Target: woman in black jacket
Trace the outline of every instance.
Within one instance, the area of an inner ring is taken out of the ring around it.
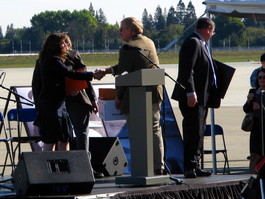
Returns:
[[[67,67],[64,63],[66,59],[68,46],[66,42],[67,36],[65,33],[51,33],[48,37],[44,44],[42,51],[39,53],[39,57],[33,75],[32,86],[33,94],[37,111],[37,119],[35,123],[39,126],[40,134],[44,143],[43,151],[54,151],[57,144],[58,144],[58,150],[69,150],[69,140],[72,135],[72,125],[70,121],[69,116],[66,110],[65,103],[66,96],[65,92],[65,80],[67,76],[73,79],[86,80],[91,81],[93,78],[100,79],[105,75],[101,72],[95,72],[77,71]]]
[[[265,125],[265,115],[265,111],[263,107],[263,121],[261,121],[261,107],[264,106],[265,102],[265,94],[262,93],[265,91],[265,68],[261,68],[258,73],[258,74],[256,82],[256,88],[254,89],[250,89],[249,93],[247,97],[247,102],[244,104],[243,109],[245,113],[253,112],[253,123],[250,135],[250,157],[249,172],[252,174],[256,173],[255,168],[255,167],[261,159],[261,158],[264,154],[264,149]],[[261,106],[261,102],[263,102],[263,105]],[[263,131],[262,128],[262,123],[263,125]],[[262,138],[263,135],[263,140]]]

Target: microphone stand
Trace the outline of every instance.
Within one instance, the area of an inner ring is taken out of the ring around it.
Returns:
[[[17,101],[12,99],[8,99],[3,97],[0,97],[0,99],[8,100],[16,103]],[[21,102],[21,103],[32,106],[33,105],[28,103],[22,102]]]
[[[28,106],[33,106],[35,103],[32,101],[31,101],[15,92],[10,89],[7,88],[2,85],[3,81],[2,82],[0,85],[0,87],[8,91],[9,91],[10,94],[9,95],[10,97],[11,92],[17,99],[19,97],[27,101],[27,102],[20,102],[21,104],[30,105]],[[10,101],[15,102],[13,103],[17,103],[19,101],[8,98],[0,97],[0,99],[3,99],[9,102]],[[3,112],[4,116],[5,116],[7,112],[7,103],[4,110],[4,114]],[[1,122],[0,127],[0,131],[2,131],[3,126],[3,122]],[[30,103],[27,103],[28,101]]]
[[[151,63],[159,69],[161,68],[149,58],[145,55],[139,50],[137,51]],[[177,81],[171,77],[168,73],[165,72],[165,76],[169,77],[169,78],[177,84],[184,89],[185,89],[185,87]]]
[[[19,102],[26,105],[33,106],[35,103],[32,101],[24,97],[13,91],[12,90],[5,87],[1,84],[0,83],[0,87],[8,91],[14,95],[16,96],[14,97],[18,97],[23,99],[27,101],[27,102]],[[3,97],[0,97],[0,99],[3,99],[8,100],[13,102],[17,102],[17,100],[8,99]],[[27,103],[28,101],[30,103]]]
[[[12,90],[7,88],[3,86],[3,84],[6,74],[6,72],[2,72],[0,76],[0,80],[1,79],[3,75],[3,78],[0,84],[0,87],[8,91],[14,95],[16,96],[14,97],[19,97],[27,101],[28,102],[30,103],[22,102],[21,103],[26,105],[33,106],[35,103],[34,102],[29,100],[26,98],[22,96],[17,93],[13,92]],[[0,99],[8,100],[13,102],[17,102],[17,100],[8,99],[3,97],[0,97]]]
[[[2,83],[1,81],[0,87],[6,90],[15,95],[15,97],[19,97],[27,101],[27,102],[21,102],[21,103],[26,105],[33,106],[34,102],[33,102],[22,96],[17,93],[13,92],[12,90],[7,88],[2,85],[3,81],[2,79]],[[11,187],[7,185],[1,184],[9,181],[12,181],[13,179],[14,178],[9,178],[7,179],[1,180],[0,183],[0,187],[3,188],[13,191],[14,191],[14,187]],[[0,99],[5,99],[3,100],[11,101],[17,103],[17,100],[10,99],[2,97],[0,97]],[[3,127],[3,122],[1,122],[0,129],[1,132]],[[5,75],[4,71],[0,76],[0,80],[3,74]],[[27,103],[28,101],[30,103]]]

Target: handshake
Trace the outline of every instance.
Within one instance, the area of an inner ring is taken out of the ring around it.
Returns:
[[[101,80],[106,74],[106,69],[96,69],[93,73],[93,75],[94,79]]]

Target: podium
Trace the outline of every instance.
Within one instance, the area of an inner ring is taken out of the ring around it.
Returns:
[[[129,184],[140,185],[147,186],[145,185],[163,184],[166,182],[170,181],[169,176],[154,176],[153,151],[153,125],[152,102],[152,87],[158,85],[163,85],[165,81],[165,73],[164,69],[143,69],[127,74],[116,77],[115,82],[116,86],[124,86],[129,87],[129,102],[130,100],[129,109],[129,114],[127,120],[128,129],[128,133],[130,141],[131,157],[131,176],[125,177],[117,177],[115,180],[117,184]]]

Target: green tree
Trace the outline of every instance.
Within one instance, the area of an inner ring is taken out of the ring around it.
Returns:
[[[152,30],[154,29],[154,20],[152,15],[150,13],[148,17],[149,25],[149,29]]]
[[[172,24],[176,24],[176,12],[173,6],[171,6],[169,10],[167,15],[166,22],[167,26],[171,25]]]
[[[44,34],[49,33],[58,32],[62,32],[66,31],[66,30],[69,25],[70,20],[71,22],[71,12],[67,10],[63,11],[48,11],[42,12],[33,16],[30,21],[33,28],[37,28],[37,27],[41,26],[45,32],[44,33]]]
[[[36,52],[40,51],[40,50],[42,47],[46,38],[47,38],[48,34],[44,34],[43,35],[44,31],[42,27],[32,27],[30,28],[26,28],[21,37],[23,48],[23,49],[27,47],[23,44],[28,44],[30,41],[31,45],[31,50]]]
[[[179,1],[176,8],[176,23],[180,25],[186,25],[184,24],[184,20],[186,13],[186,8],[184,2],[181,0],[179,0]]]
[[[0,39],[3,39],[4,38],[2,30],[2,27],[0,25]]]
[[[119,37],[119,25],[117,22],[113,25],[107,23],[106,17],[102,9],[95,11],[91,2],[89,8],[84,10],[71,12],[67,10],[63,11],[47,11],[34,15],[31,19],[31,27],[15,29],[12,23],[7,26],[7,30],[4,36],[0,26],[0,53],[9,53],[15,51],[29,51],[31,46],[31,51],[39,52],[45,40],[50,33],[55,32],[68,32],[73,42],[74,48],[97,49],[102,49],[107,50],[116,49],[123,43]],[[144,34],[154,40],[156,46],[162,48],[175,39],[179,38],[180,44],[183,40],[195,28],[190,26],[197,18],[195,13],[195,9],[190,0],[187,9],[182,0],[179,1],[176,7],[171,6],[167,11],[166,7],[162,12],[161,6],[157,6],[153,17],[145,8],[142,15],[142,22],[144,26]],[[216,24],[216,34],[212,40],[213,47],[234,46],[265,46],[265,32],[263,29],[265,22],[254,22],[247,19],[233,18],[214,14],[213,19]]]
[[[104,24],[108,23],[107,22],[107,19],[102,9],[100,8],[97,15],[96,14],[96,18],[97,20],[99,25]]]
[[[158,30],[162,30],[166,28],[166,21],[163,15],[162,10],[160,6],[157,6],[154,16],[154,25],[157,31]]]
[[[142,14],[142,23],[145,29],[148,27],[148,22],[149,24],[148,17],[148,13],[146,9],[145,8]]]
[[[15,30],[13,26],[13,24],[11,24],[7,26],[5,38],[11,40],[13,39],[15,35],[15,31],[13,30]]]
[[[245,46],[246,44],[246,31],[243,21],[239,18],[229,17],[221,15],[217,15],[213,20],[215,22],[216,26],[215,30],[216,34],[213,38],[212,41],[213,46],[223,46],[223,43],[229,43],[230,46]]]
[[[155,40],[159,40],[159,44],[160,48],[164,48],[165,47],[171,42],[175,39],[178,38],[178,39],[180,38],[182,33],[183,33],[184,28],[185,27],[177,24],[172,24],[168,26],[165,31],[160,31]]]
[[[90,3],[89,10],[94,17],[95,15],[95,11],[93,7],[92,3]]]
[[[109,50],[110,49],[118,49],[122,42],[119,36],[119,26],[117,24],[113,25],[108,25],[110,24],[106,25],[106,36],[105,49]]]
[[[247,45],[252,46],[265,46],[265,30],[264,28],[252,27],[247,27],[246,30],[246,37]]]
[[[103,26],[99,26],[96,31],[94,35],[93,42],[95,50],[96,49],[105,49],[105,45],[106,41],[105,43],[106,35],[106,28],[105,30]]]
[[[186,28],[188,27],[197,20],[195,9],[191,1],[190,1],[187,7],[186,11],[186,15],[184,17],[183,21],[184,23]]]
[[[259,27],[263,28],[265,26],[265,22],[263,21],[250,20],[245,18],[244,20],[243,18],[243,23],[244,23],[246,27]]]
[[[71,21],[70,19],[69,25],[66,29],[70,37],[73,42],[74,47],[78,49],[81,44],[83,45],[83,43],[93,39],[93,36],[96,30],[97,26],[97,22],[95,18],[93,17],[92,13],[85,9],[84,10],[78,11],[73,11],[71,15]]]
[[[26,29],[27,28],[19,28],[15,29],[13,26],[13,24],[11,24],[7,29],[5,39],[7,39],[8,40],[6,48],[7,49],[9,53],[17,52],[21,52],[21,44],[23,38],[22,37]],[[27,51],[27,52],[31,51],[31,41],[27,41],[28,46]],[[24,42],[26,42],[25,40]]]
[[[151,14],[148,15],[148,13],[146,9],[144,9],[142,16],[142,21],[144,28],[145,31],[150,31],[154,29],[154,23],[153,18]]]
[[[7,39],[0,39],[0,53],[12,53],[11,41]]]
[[[43,12],[37,15],[34,15],[31,20],[32,28],[29,32],[34,33],[41,39],[43,39],[43,35],[47,35],[53,32],[68,32],[69,35],[73,43],[73,46],[78,49],[79,45],[84,44],[84,42],[92,39],[95,31],[97,27],[97,21],[91,12],[85,9],[80,11],[74,10],[71,14],[71,12],[67,10],[63,11],[49,11]],[[41,42],[37,42],[37,46],[39,46]],[[32,35],[34,39],[34,37],[36,36]]]

